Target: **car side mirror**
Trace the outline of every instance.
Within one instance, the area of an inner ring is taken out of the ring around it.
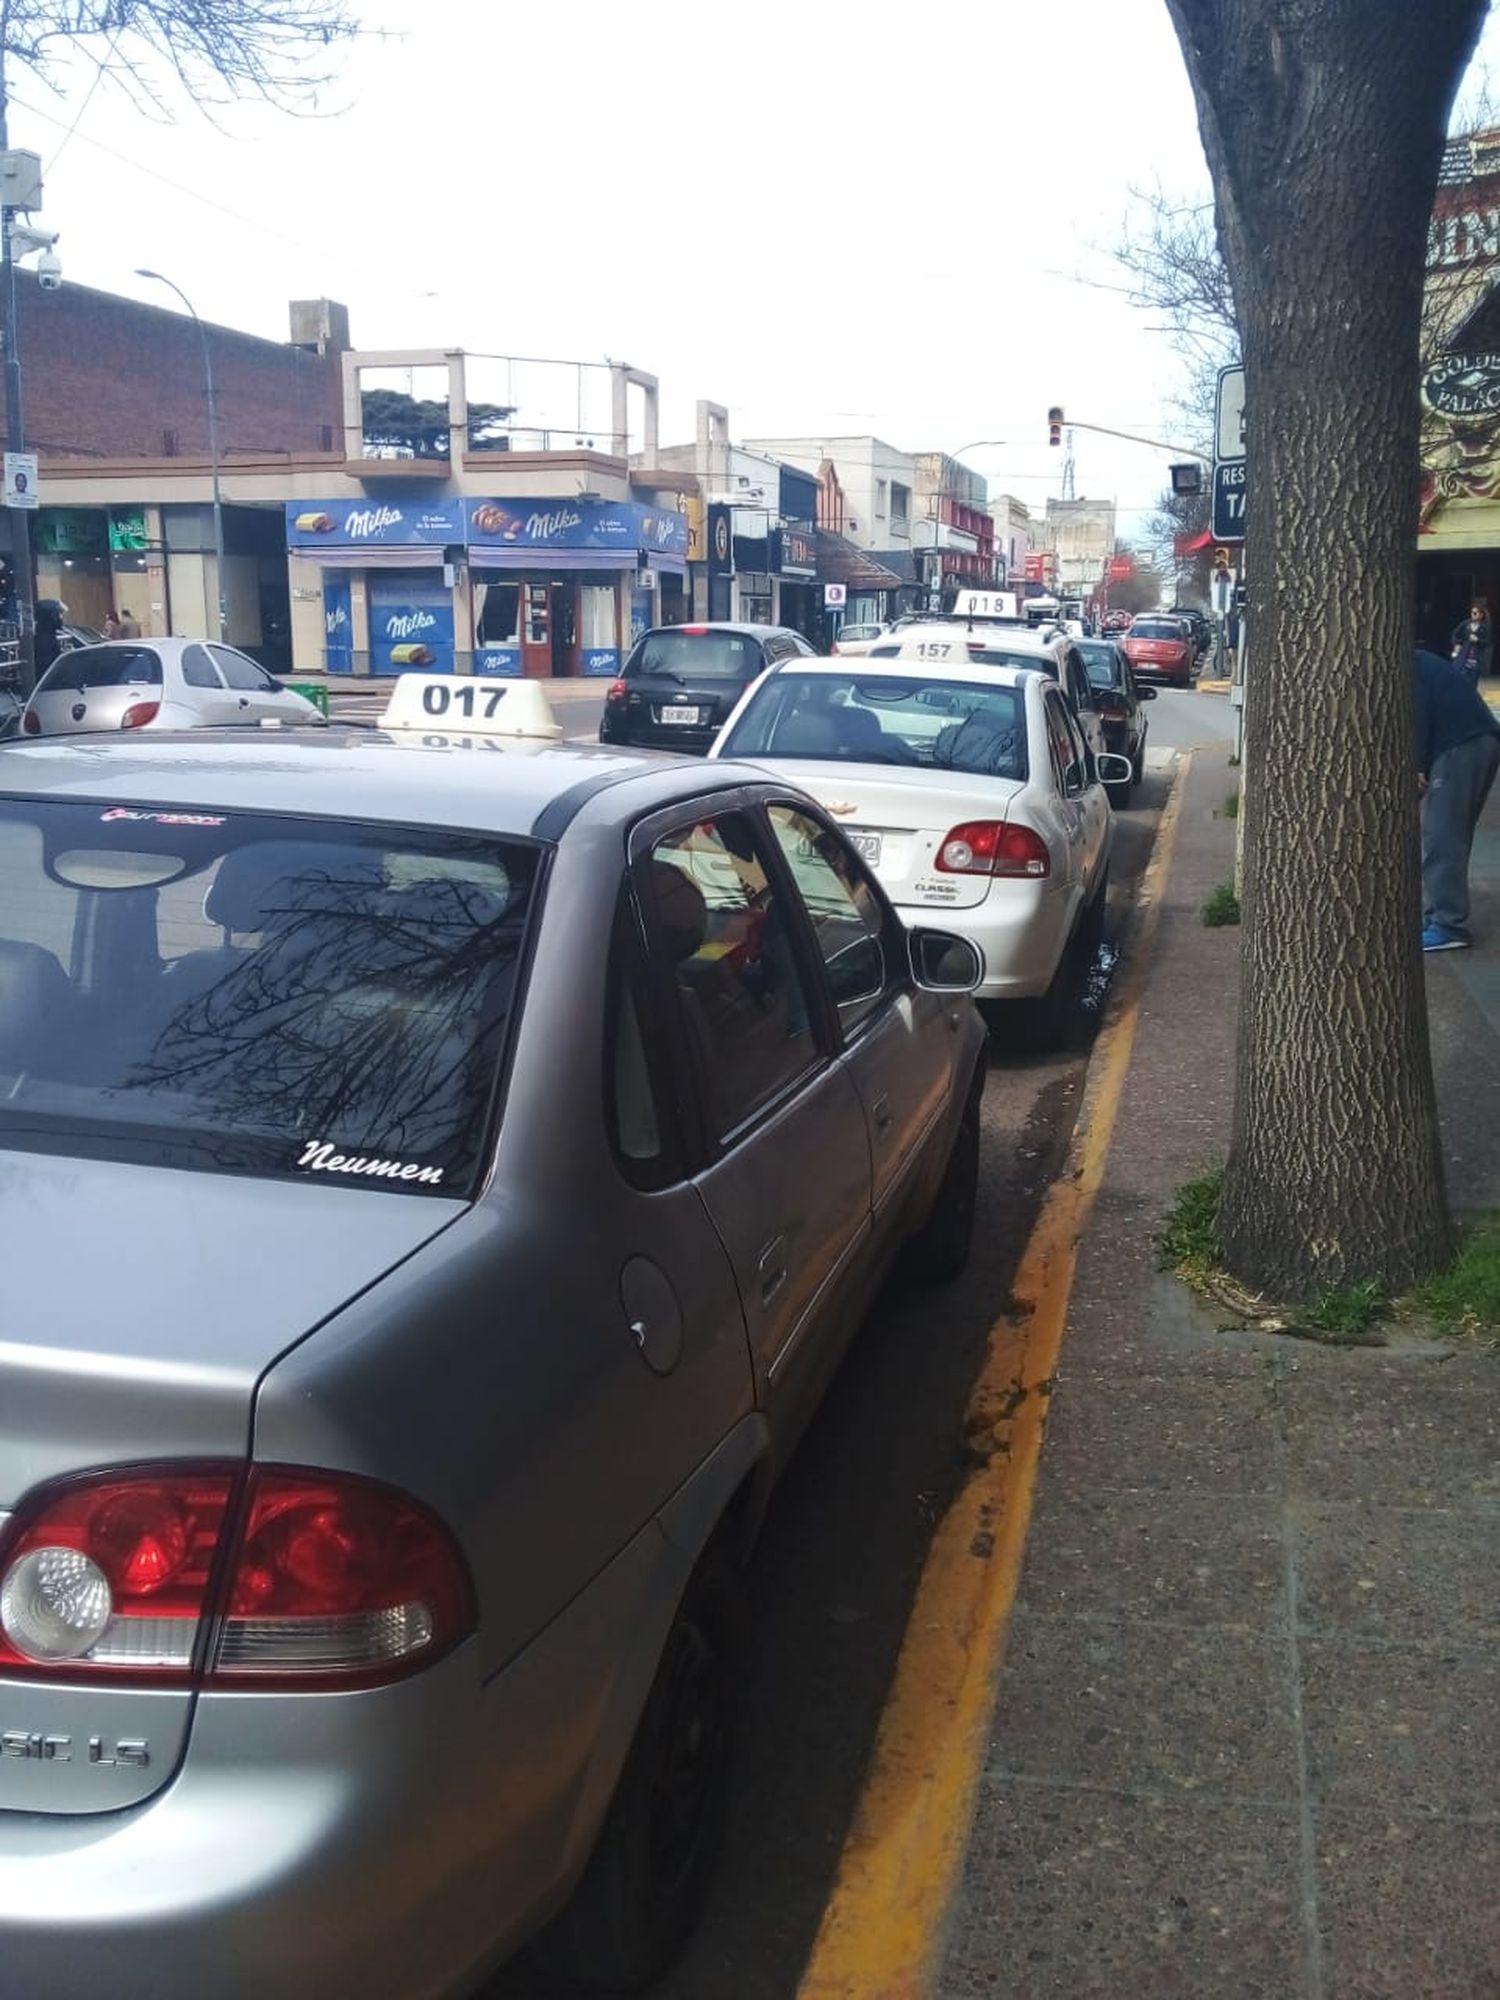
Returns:
[[[918,985],[926,990],[938,992],[973,992],[983,980],[984,964],[978,948],[968,939],[957,934],[923,927],[909,931],[909,945],[913,975]]]
[[[1129,784],[1133,781],[1134,773],[1131,761],[1125,757],[1114,753],[1103,753],[1095,759],[1096,771],[1100,782],[1106,784]]]
[[[1136,690],[1137,699],[1143,702],[1156,700],[1159,692],[1154,686],[1144,685],[1139,685]]]

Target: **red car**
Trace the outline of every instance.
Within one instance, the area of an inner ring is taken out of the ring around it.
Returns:
[[[1190,628],[1183,622],[1172,618],[1146,615],[1135,618],[1121,643],[1131,669],[1139,679],[1162,680],[1182,689],[1191,686],[1195,656],[1194,639]]]
[[[1123,633],[1129,630],[1133,616],[1127,611],[1116,610],[1105,613],[1101,623],[1101,631],[1106,634]]]

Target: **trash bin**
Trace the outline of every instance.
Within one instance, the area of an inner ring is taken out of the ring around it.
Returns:
[[[327,686],[321,682],[289,681],[283,684],[288,690],[299,694],[315,704],[326,718],[329,714],[329,701]]]

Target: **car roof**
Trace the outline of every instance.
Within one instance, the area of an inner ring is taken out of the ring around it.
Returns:
[[[974,643],[1003,646],[1019,651],[1047,656],[1066,636],[1051,630],[1041,631],[1034,627],[1021,624],[1000,624],[993,620],[977,619],[973,621]],[[932,620],[904,627],[898,634],[891,635],[893,643],[904,646],[923,643],[923,634],[939,635],[951,639],[956,632],[968,632],[971,621],[963,617]],[[884,653],[871,656],[878,659],[888,657]]]
[[[798,658],[775,663],[756,686],[763,688],[774,679],[794,674],[841,678],[855,677],[864,682],[874,678],[912,679],[914,669],[921,669],[918,677],[929,680],[971,680],[977,684],[1024,688],[1030,682],[1046,683],[1048,677],[1034,668],[964,661],[936,662],[867,655],[842,659]]]
[[[632,816],[730,782],[764,782],[763,773],[742,767],[626,750],[564,744],[529,745],[518,755],[491,739],[392,732],[337,724],[314,729],[229,729],[23,739],[0,743],[0,796],[343,819],[555,839],[585,803],[605,791],[619,786],[621,813]]]
[[[690,620],[685,623],[651,627],[642,636],[643,640],[665,633],[677,633],[689,636],[701,636],[707,633],[732,633],[759,637],[789,632],[793,629],[782,625],[732,621]]]
[[[153,650],[165,657],[178,658],[187,647],[215,644],[224,646],[227,650],[243,653],[243,649],[233,646],[227,641],[186,637],[175,635],[171,636],[116,639],[101,639],[89,642],[87,646],[74,649],[94,651],[115,650],[139,651],[143,649]]]

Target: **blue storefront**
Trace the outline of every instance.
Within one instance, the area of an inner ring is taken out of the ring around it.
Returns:
[[[678,511],[592,497],[526,499],[465,496],[432,500],[390,499],[287,504],[288,552],[318,564],[322,572],[324,662],[331,673],[470,672],[487,675],[540,677],[618,674],[634,626],[660,598],[661,585],[686,575],[687,521]],[[355,647],[355,594],[364,602],[366,645]]]

